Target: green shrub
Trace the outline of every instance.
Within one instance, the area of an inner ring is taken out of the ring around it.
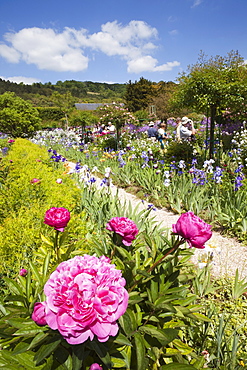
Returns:
[[[43,223],[44,215],[47,209],[54,207],[63,207],[68,209],[72,213],[71,224],[73,231],[71,238],[71,242],[77,240],[78,247],[82,247],[84,238],[89,228],[86,224],[85,217],[79,213],[80,190],[75,184],[74,180],[67,175],[62,174],[63,170],[62,165],[55,169],[52,162],[50,162],[46,149],[39,147],[25,139],[17,139],[11,149],[7,157],[3,158],[3,168],[8,168],[8,172],[0,189],[0,213],[1,217],[0,232],[0,257],[4,262],[1,266],[1,272],[7,271],[10,266],[15,270],[19,269],[21,264],[25,261],[32,255],[33,251],[38,249],[40,245],[38,241],[41,233],[48,235],[53,231]],[[62,178],[62,183],[58,184],[55,180]],[[31,182],[35,178],[41,181],[37,183]]]

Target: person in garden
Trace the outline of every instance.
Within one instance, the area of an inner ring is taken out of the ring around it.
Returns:
[[[158,133],[158,141],[160,142],[161,148],[162,149],[164,149],[164,140],[166,139],[167,135],[166,130],[167,126],[166,123],[162,122],[161,122],[159,126]]]
[[[177,141],[181,141],[180,134],[180,130],[182,123],[182,121],[180,117],[177,117],[176,122],[176,139]]]
[[[158,138],[158,132],[156,128],[154,127],[154,123],[152,120],[149,124],[149,127],[147,131],[148,138],[152,138],[153,142],[154,141]]]
[[[113,122],[108,122],[107,132],[111,134],[114,134],[116,130],[115,126],[111,123]]]
[[[189,141],[192,140],[192,139],[196,133],[196,129],[195,131],[193,124],[193,121],[191,120],[187,117],[183,117],[181,121],[180,132],[180,138],[181,140],[185,140]]]

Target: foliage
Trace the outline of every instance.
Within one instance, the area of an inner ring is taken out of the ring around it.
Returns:
[[[39,113],[39,115],[42,120],[42,125],[45,127],[50,127],[50,122],[52,121],[56,121],[56,126],[60,122],[63,117],[64,119],[64,115],[63,113],[59,107],[37,107],[37,109]]]
[[[207,354],[207,364],[208,368],[229,370],[235,370],[243,368],[247,363],[246,350],[246,331],[247,323],[246,319],[247,305],[243,281],[238,281],[238,273],[237,271],[234,279],[228,277],[217,279],[213,282],[208,280],[209,270],[207,266],[202,272],[204,279],[201,283],[206,289],[205,294],[201,296],[198,302],[204,306],[203,311],[211,320],[209,323],[205,322],[194,331],[194,328],[188,333],[197,348],[201,351],[206,350]],[[207,286],[204,285],[207,280]]]
[[[75,111],[71,114],[70,123],[71,125],[75,127],[81,126],[83,130],[84,132],[86,127],[87,126],[91,126],[96,123],[97,123],[98,119],[98,118],[96,115],[89,111]]]
[[[135,112],[140,110],[144,110],[147,108],[151,101],[152,96],[154,95],[154,91],[152,82],[142,77],[141,77],[139,81],[135,81],[133,84],[131,80],[127,83],[126,88],[126,92],[124,97],[126,105],[126,106],[131,112]]]
[[[155,106],[156,110],[156,115],[160,120],[164,121],[171,117],[175,115],[180,115],[184,116],[187,115],[188,111],[186,108],[181,109],[178,111],[171,107],[170,102],[172,95],[176,90],[178,85],[172,82],[166,82],[160,81],[159,83],[153,84],[154,92],[151,102]]]
[[[224,57],[219,56],[208,58],[205,54],[200,53],[198,61],[195,65],[189,66],[189,74],[184,74],[178,79],[179,83],[178,88],[173,98],[175,105],[182,106],[187,106],[194,109],[199,112],[205,113],[207,111],[207,107],[212,106],[218,107],[220,111],[230,110],[232,113],[236,112],[241,115],[245,116],[245,102],[247,91],[247,81],[246,66],[243,59],[237,52],[231,51]]]
[[[193,142],[184,141],[180,142],[172,141],[166,149],[165,156],[167,162],[169,163],[173,161],[179,162],[177,161],[183,160],[190,163],[193,157]]]
[[[87,81],[77,81],[73,80],[59,81],[55,84],[48,82],[43,84],[41,83],[34,83],[31,85],[26,85],[22,83],[18,83],[7,81],[0,79],[0,95],[8,91],[15,92],[16,95],[26,100],[30,100],[35,106],[41,106],[45,107],[50,106],[52,102],[50,98],[53,92],[56,91],[60,94],[65,94],[68,92],[77,99],[82,99],[86,102],[90,101],[94,102],[121,101],[126,89],[126,84],[111,84]]]
[[[14,369],[21,366],[24,360],[26,368],[54,369],[61,368],[75,370],[85,370],[94,362],[100,363],[104,369],[162,369],[169,364],[169,369],[200,369],[205,362],[203,356],[197,356],[191,346],[181,337],[181,329],[189,324],[192,328],[198,324],[198,320],[202,322],[208,318],[198,313],[200,306],[194,304],[196,296],[190,293],[187,277],[182,273],[191,254],[190,250],[178,247],[182,242],[172,237],[168,237],[166,231],[154,226],[147,218],[148,212],[141,212],[126,205],[120,206],[115,198],[111,199],[109,194],[102,195],[95,193],[92,197],[87,188],[82,188],[83,195],[82,206],[86,205],[89,218],[93,214],[98,219],[95,237],[91,239],[91,253],[108,256],[118,269],[121,269],[126,281],[126,287],[129,291],[129,307],[124,315],[118,320],[119,328],[118,334],[104,343],[100,343],[96,339],[77,345],[69,345],[57,331],[53,331],[48,326],[40,327],[33,323],[30,317],[35,302],[44,300],[43,286],[55,266],[51,262],[51,255],[54,255],[51,240],[41,237],[48,242],[38,253],[34,253],[34,259],[30,261],[27,267],[29,274],[25,277],[19,276],[17,280],[5,279],[11,293],[3,299],[0,308],[2,316],[1,321],[1,336],[0,367]],[[139,229],[139,236],[128,249],[120,245],[115,245],[111,236],[104,228],[104,223],[107,218],[117,214],[132,216]],[[71,249],[63,248],[62,260],[66,260],[70,257]],[[93,209],[97,210],[102,209],[101,217]],[[61,249],[66,239],[62,238],[60,244]],[[105,202],[105,207],[102,207],[102,198]]]
[[[7,92],[0,96],[0,130],[14,137],[27,137],[31,135],[38,129],[40,124],[40,120],[38,112],[31,104],[18,97],[13,93]]]
[[[2,170],[8,169],[6,176],[2,180],[0,204],[1,223],[0,228],[0,254],[3,262],[1,265],[1,271],[7,271],[10,267],[16,271],[20,268],[22,263],[26,263],[33,251],[40,247],[39,236],[41,232],[45,227],[41,221],[46,210],[53,206],[65,206],[72,212],[73,216],[71,223],[74,229],[70,242],[78,240],[77,248],[81,248],[83,238],[86,232],[83,222],[83,215],[78,214],[77,209],[80,197],[78,189],[70,178],[61,173],[65,170],[63,167],[55,169],[49,159],[48,153],[44,148],[40,148],[29,141],[22,139],[17,139],[11,148],[10,153],[2,160]],[[34,178],[39,179],[38,183],[31,183]],[[58,184],[55,180],[62,178],[62,183]]]
[[[69,115],[72,111],[74,106],[75,100],[72,96],[70,92],[64,93],[66,94],[61,94],[55,91],[52,95],[51,98],[51,99],[54,103],[56,107],[57,105],[60,109],[62,113],[63,112],[66,124],[67,129],[68,127],[68,122],[69,124],[68,118],[69,120]]]

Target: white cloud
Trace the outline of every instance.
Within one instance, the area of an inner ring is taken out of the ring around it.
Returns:
[[[41,81],[35,78],[30,77],[26,77],[18,76],[8,77],[0,76],[1,79],[4,80],[12,82],[19,83],[23,82],[25,84],[30,85],[34,83],[41,82]]]
[[[194,0],[192,7],[193,8],[198,6],[204,1],[202,0]]]
[[[50,70],[59,72],[64,71],[76,72],[88,69],[89,57],[84,53],[92,51],[102,52],[108,56],[118,56],[127,62],[128,71],[134,73],[141,71],[165,71],[177,66],[177,62],[171,62],[158,66],[158,61],[151,55],[157,47],[154,42],[157,38],[158,34],[157,30],[146,23],[142,21],[131,20],[127,25],[123,25],[115,21],[103,24],[100,31],[95,33],[91,34],[85,29],[75,30],[77,29],[67,27],[60,33],[52,29],[44,29],[35,27],[31,28],[25,28],[16,33],[8,33],[4,36],[6,43],[0,45],[0,55],[9,62],[16,63],[23,61],[29,64],[34,64],[40,69]]]
[[[174,29],[175,30],[172,30],[168,33],[172,36],[176,36],[178,34],[178,30]]]
[[[129,61],[128,64],[128,72],[132,73],[151,72],[158,72],[169,71],[173,69],[175,67],[179,67],[180,63],[176,61],[172,62],[169,62],[162,65],[157,65],[158,61],[154,58],[150,56],[146,56],[133,60]]]
[[[88,58],[83,55],[81,49],[74,47],[73,43],[74,39],[68,33],[67,28],[63,33],[59,34],[55,33],[55,31],[51,29],[42,29],[34,27],[35,28],[25,28],[17,33],[9,33],[5,35],[5,39],[12,44],[12,52],[16,51],[27,64],[35,64],[40,69],[44,69],[56,71],[70,71],[77,72],[86,69],[88,65]],[[0,55],[2,55],[0,49]]]
[[[0,56],[1,56],[11,63],[18,63],[20,59],[20,53],[13,48],[10,47],[4,44],[0,44]]]

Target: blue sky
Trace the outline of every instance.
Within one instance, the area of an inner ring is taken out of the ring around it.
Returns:
[[[12,81],[28,83],[39,82],[43,83],[70,80],[115,83],[125,83],[130,80],[137,81],[142,77],[154,81],[175,81],[181,71],[187,71],[187,66],[196,63],[201,50],[209,56],[225,55],[232,50],[238,50],[241,56],[247,61],[247,0],[86,0],[0,0],[0,78]]]

